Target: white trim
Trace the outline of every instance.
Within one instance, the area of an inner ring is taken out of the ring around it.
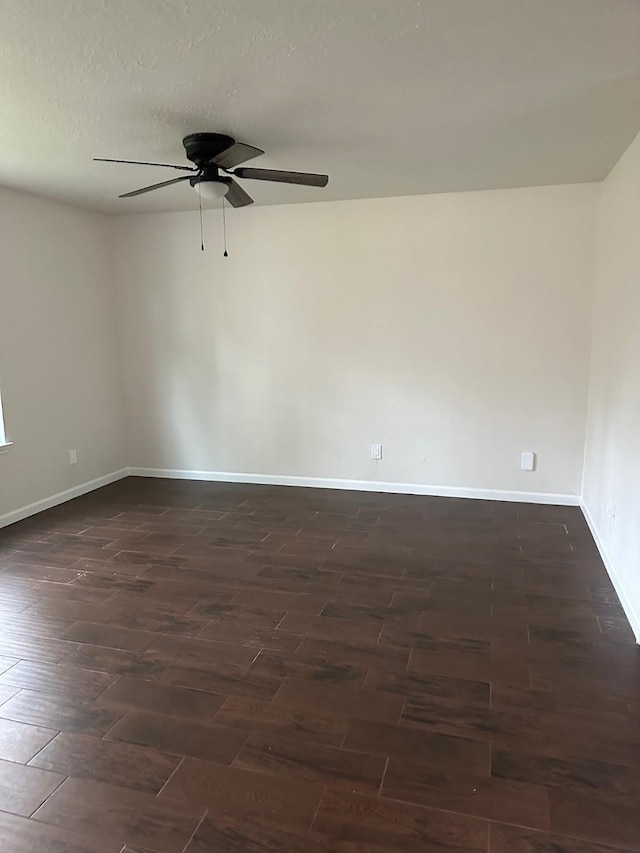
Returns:
[[[12,443],[7,441],[3,412],[2,397],[0,392],[0,450],[8,448],[7,447]]]
[[[3,441],[1,442],[0,443],[0,454],[9,450],[13,444],[13,442]]]
[[[505,501],[576,506],[580,504],[580,496],[565,494],[511,491],[377,481],[307,477],[288,475],[256,474],[226,472],[130,467],[127,472],[131,476],[259,484],[378,492]]]
[[[580,506],[604,564],[638,644],[640,644],[640,615],[636,611],[621,579],[615,569],[614,564],[607,550],[593,518],[585,503],[581,501]]]
[[[0,528],[7,526],[40,512],[51,508],[126,477],[128,473],[126,467],[119,470],[63,491],[0,516]]]

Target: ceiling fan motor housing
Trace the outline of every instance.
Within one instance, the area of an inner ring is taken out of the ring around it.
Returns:
[[[208,183],[213,182],[229,184],[231,179],[221,176],[216,167],[209,167],[201,174],[195,175],[189,178],[189,182],[192,187],[196,187],[200,183]]]
[[[185,136],[183,143],[187,158],[201,169],[215,157],[232,146],[236,142],[233,138],[223,134],[209,133],[196,133]]]

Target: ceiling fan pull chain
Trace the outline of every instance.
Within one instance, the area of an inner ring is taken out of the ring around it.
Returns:
[[[203,233],[203,224],[202,203],[201,190],[200,185],[200,181],[198,184],[199,208],[200,227],[201,239],[201,250],[204,251],[205,247],[204,248]]]
[[[223,226],[223,231],[224,249],[223,256],[228,257],[227,247],[226,228],[226,214],[225,199],[223,195],[222,202]]]

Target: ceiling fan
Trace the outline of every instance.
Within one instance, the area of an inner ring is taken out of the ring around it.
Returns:
[[[253,203],[253,199],[233,178],[249,179],[296,184],[308,186],[325,187],[328,182],[328,175],[276,170],[236,167],[245,162],[264,153],[261,149],[239,142],[227,135],[212,133],[195,133],[186,136],[183,140],[186,156],[195,166],[189,166],[103,158],[93,158],[98,161],[158,166],[186,171],[191,174],[158,183],[120,195],[119,198],[128,198],[187,180],[202,198],[213,200],[224,197],[234,207],[242,207]]]

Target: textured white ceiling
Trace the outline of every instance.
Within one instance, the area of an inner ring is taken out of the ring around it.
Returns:
[[[169,170],[91,162],[94,156],[184,162],[181,138],[188,132],[216,130],[267,150],[252,166],[328,172],[332,178],[326,190],[243,182],[259,203],[354,198],[599,180],[603,178],[640,128],[640,2],[634,0],[207,0],[2,0],[0,27],[0,183],[109,213],[195,208],[198,196],[183,184],[129,200],[117,200],[117,194],[180,174]]]

